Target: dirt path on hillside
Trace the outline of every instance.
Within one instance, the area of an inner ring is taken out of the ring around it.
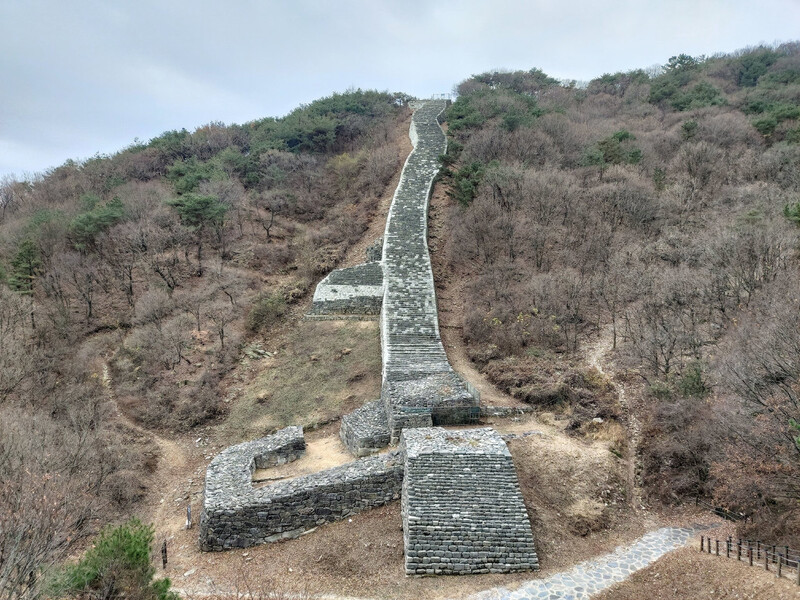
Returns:
[[[196,437],[193,444],[189,436],[179,436],[175,439],[170,439],[143,427],[130,418],[119,406],[113,393],[108,363],[102,365],[102,378],[105,389],[116,410],[116,417],[122,426],[137,435],[155,444],[158,449],[158,460],[156,468],[149,481],[149,493],[144,501],[140,503],[137,511],[145,522],[154,524],[156,541],[171,539],[177,531],[185,527],[187,518],[186,507],[192,504],[193,522],[199,517],[197,499],[202,491],[202,475],[204,471],[202,449],[203,436]]]
[[[642,492],[641,463],[639,452],[641,432],[641,425],[631,404],[635,395],[626,391],[626,385],[620,378],[610,359],[613,348],[613,332],[611,324],[602,329],[596,340],[586,345],[585,350],[586,363],[595,369],[609,381],[616,391],[619,403],[622,409],[628,436],[626,458],[628,463],[627,470],[628,488],[630,492],[630,505],[635,510],[645,509]]]

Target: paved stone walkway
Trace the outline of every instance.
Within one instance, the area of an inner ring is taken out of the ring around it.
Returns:
[[[624,580],[638,570],[647,566],[665,554],[684,545],[703,527],[695,528],[664,528],[648,533],[631,545],[616,549],[613,553],[591,560],[580,563],[571,569],[543,579],[530,580],[515,590],[504,588],[494,588],[469,596],[466,600],[584,600],[616,583]]]

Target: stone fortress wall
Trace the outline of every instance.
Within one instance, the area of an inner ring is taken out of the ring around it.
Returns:
[[[447,104],[444,100],[417,103],[410,129],[410,136],[414,147],[405,164],[390,209],[380,251],[373,245],[367,251],[367,264],[333,271],[317,286],[308,318],[365,318],[380,314],[383,366],[381,400],[383,410],[371,403],[343,419],[341,437],[352,454],[361,456],[374,452],[390,443],[397,444],[402,428],[477,422],[480,415],[479,393],[451,368],[441,341],[433,277],[427,242],[427,227],[429,196],[433,181],[439,170],[439,156],[446,151],[447,141],[438,121]]]
[[[509,450],[500,435],[491,428],[452,430],[434,427],[403,430],[400,447],[405,466],[402,496],[402,510],[405,550],[405,567],[407,575],[426,575],[510,572],[537,569],[538,563],[530,524]]]
[[[440,167],[438,158],[446,152],[447,141],[438,121],[446,106],[446,101],[427,101],[415,111],[412,121],[411,134],[414,149],[406,163],[390,209],[384,237],[383,262],[385,291],[381,321],[383,360],[383,380],[381,397],[385,406],[392,443],[397,443],[402,428],[476,422],[479,416],[479,397],[450,366],[440,336],[433,276],[427,241],[428,206],[431,187]]]
[[[382,243],[368,247],[366,264],[333,271],[317,286],[308,318],[375,318],[380,315],[383,368],[382,397],[343,417],[339,437],[359,460],[328,470],[254,489],[252,478],[254,469],[297,459],[306,449],[300,427],[287,428],[267,438],[227,448],[208,466],[200,528],[201,549],[215,551],[293,538],[317,526],[398,499],[402,490],[407,573],[419,575],[510,571],[537,568],[532,536],[506,444],[492,430],[447,431],[431,426],[475,423],[480,416],[479,392],[452,370],[441,342],[431,264],[427,243],[428,196],[439,168],[438,157],[446,151],[446,138],[438,122],[447,102],[434,100],[418,103],[409,132],[414,149],[407,159],[391,206]],[[368,456],[402,439],[401,451]],[[459,447],[466,452],[454,452],[452,439],[461,439]]]
[[[334,468],[257,488],[252,485],[253,470],[296,460],[305,452],[305,441],[300,427],[289,427],[262,439],[230,447],[215,457],[207,469],[204,493],[204,504],[200,522],[200,546],[204,552],[246,547],[295,537],[322,524],[343,519],[358,512],[383,505],[399,498],[403,473],[403,464],[396,451],[359,460]]]

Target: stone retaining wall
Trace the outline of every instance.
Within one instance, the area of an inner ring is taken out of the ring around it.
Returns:
[[[383,505],[400,497],[403,474],[403,463],[396,452],[361,459],[335,468],[254,489],[252,482],[253,470],[298,456],[297,427],[282,430],[273,436],[228,448],[215,458],[207,469],[202,513],[200,520],[200,546],[203,551],[220,551],[225,549],[240,548],[297,537],[303,532],[322,524],[342,519],[361,511]]]
[[[384,292],[382,268],[380,262],[372,262],[352,267],[334,270],[319,283],[314,294],[310,311],[308,317],[343,315],[375,316],[380,315]]]

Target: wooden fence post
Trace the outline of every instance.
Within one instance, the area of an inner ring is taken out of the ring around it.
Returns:
[[[737,560],[740,561],[741,561],[741,548],[742,550],[741,541],[740,539],[737,544]]]
[[[769,571],[769,567],[768,550],[765,549],[764,558],[764,562],[765,570],[768,571]]]
[[[773,564],[775,563],[776,553],[776,545],[773,545],[772,548],[772,560]]]
[[[700,549],[702,553],[704,550],[704,536],[701,535],[701,540]]]
[[[162,562],[162,569],[166,569],[167,564],[168,560],[167,555],[167,543],[166,539],[165,539],[162,544],[161,550]]]
[[[782,555],[779,555],[778,559],[777,568],[777,575],[776,573],[777,578],[781,578],[782,565],[783,559]]]
[[[757,559],[759,559],[760,561],[761,555],[760,557],[761,547],[761,543],[760,541],[761,540],[757,541]]]
[[[719,541],[717,538],[715,541],[715,549],[716,555],[718,558],[719,554]]]
[[[748,547],[748,552],[749,566],[753,566],[753,551],[752,547]]]
[[[730,558],[730,552],[731,546],[730,537],[727,541],[726,539],[726,557],[729,558]]]

